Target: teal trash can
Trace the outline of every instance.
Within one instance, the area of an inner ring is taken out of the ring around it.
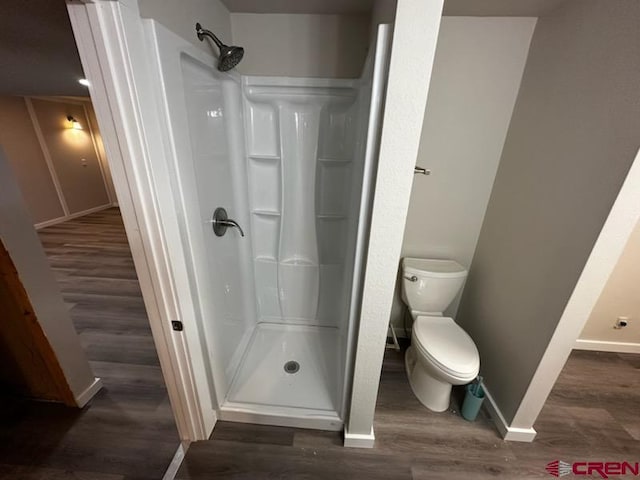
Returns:
[[[478,414],[485,398],[485,393],[481,384],[473,382],[475,383],[468,384],[465,389],[465,395],[461,411],[462,417],[469,421],[474,421]]]

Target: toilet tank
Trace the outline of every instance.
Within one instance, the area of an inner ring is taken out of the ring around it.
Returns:
[[[467,275],[467,271],[463,266],[452,260],[423,259],[413,258],[403,258],[402,263],[402,299],[412,312],[440,314],[450,305],[460,290]]]

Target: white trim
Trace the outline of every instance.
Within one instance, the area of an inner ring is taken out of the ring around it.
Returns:
[[[375,438],[373,426],[369,434],[349,434],[345,427],[344,434],[344,447],[351,448],[373,448],[375,443]]]
[[[181,465],[189,448],[191,442],[187,441],[183,441],[178,447],[171,462],[161,480],[174,480]]]
[[[49,151],[46,143],[30,97],[24,97],[25,103],[37,138],[51,177],[61,206],[63,210],[64,215],[69,216],[70,212],[58,177]]]
[[[204,367],[202,346],[192,340],[199,335],[187,305],[179,305],[177,289],[186,289],[182,264],[169,256],[169,241],[175,246],[177,228],[174,209],[163,196],[157,194],[153,174],[165,161],[157,118],[158,109],[149,87],[152,82],[148,69],[148,54],[136,0],[84,3],[69,2],[67,6],[83,68],[90,85],[89,89],[97,118],[141,288],[154,340],[181,440],[203,440],[208,438],[217,420],[207,379],[194,375],[194,365],[200,374]],[[173,332],[170,320],[181,319],[185,327],[184,332]],[[176,272],[182,275],[180,283],[176,277]],[[159,212],[162,208],[163,214],[161,223]],[[155,166],[151,170],[151,157]]]
[[[509,426],[498,406],[494,399],[484,384],[482,386],[485,393],[486,400],[484,403],[484,407],[491,417],[498,431],[505,441],[533,442],[537,432],[532,428],[518,428]]]
[[[92,383],[82,392],[78,395],[75,396],[75,400],[78,407],[83,408],[100,390],[104,386],[100,378],[96,377]]]
[[[636,354],[640,353],[640,343],[604,341],[602,341],[583,339],[577,339],[575,344],[574,349],[579,350],[598,351],[620,353],[632,353]]]
[[[614,203],[555,330],[546,350],[513,419],[512,424],[525,428],[532,427],[548,397],[591,313],[636,224],[640,221],[640,152],[639,150]]]
[[[41,222],[34,225],[37,231],[38,230],[54,225],[61,223],[80,217],[84,216],[114,207],[116,205],[109,203],[83,211],[68,215],[59,217]]]

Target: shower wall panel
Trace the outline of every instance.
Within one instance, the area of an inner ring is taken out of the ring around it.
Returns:
[[[245,157],[242,115],[242,97],[240,79],[219,74],[209,65],[183,54],[180,58],[180,78],[184,92],[183,109],[173,108],[172,118],[182,118],[185,136],[174,134],[178,149],[183,155],[176,155],[175,182],[180,181],[189,205],[185,210],[185,221],[189,225],[191,253],[206,262],[194,262],[193,273],[198,279],[198,298],[203,319],[202,328],[207,340],[212,363],[217,362],[224,370],[224,387],[232,380],[254,327],[257,315],[254,297],[252,250],[248,242],[231,229],[222,237],[217,237],[213,232],[210,221],[213,211],[218,207],[226,208],[230,216],[244,226],[248,224]],[[184,158],[192,158],[191,162],[179,161]],[[252,235],[249,227],[246,234]]]
[[[352,173],[358,137],[358,86],[355,81],[269,77],[243,77],[252,231],[259,319],[263,322],[305,324],[335,327],[345,325],[348,319],[348,300],[350,289],[350,235],[357,227],[358,205],[352,201]]]

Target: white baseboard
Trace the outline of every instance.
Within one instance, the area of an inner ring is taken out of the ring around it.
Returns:
[[[191,442],[187,441],[183,441],[178,447],[171,462],[168,467],[162,479],[163,480],[174,480],[177,473],[183,461]]]
[[[375,441],[375,436],[372,426],[371,431],[369,434],[349,434],[345,426],[344,435],[344,447],[355,448],[373,448]]]
[[[53,219],[38,223],[34,225],[36,230],[38,230],[54,225],[65,222],[70,220],[94,213],[116,206],[116,205],[111,203],[96,207],[80,212],[64,216],[58,217]]]
[[[103,385],[101,379],[96,377],[90,386],[88,386],[85,390],[75,397],[76,404],[80,408],[84,407],[97,393],[101,389]]]
[[[622,353],[633,353],[637,354],[640,353],[640,344],[638,343],[623,342],[601,341],[581,339],[577,339],[575,343],[574,349],[582,350]]]
[[[533,428],[518,428],[509,426],[506,420],[502,414],[495,401],[483,383],[483,387],[486,400],[484,404],[486,409],[490,415],[498,431],[505,441],[532,442],[534,439],[537,433]]]

